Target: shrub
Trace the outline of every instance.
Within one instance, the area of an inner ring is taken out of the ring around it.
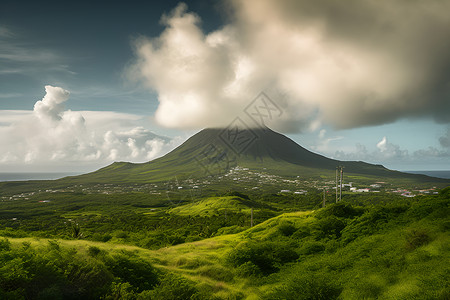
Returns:
[[[296,239],[301,239],[306,237],[311,236],[311,230],[309,226],[301,226],[295,231],[297,232],[293,233],[292,237]]]
[[[48,240],[48,246],[49,250],[53,250],[58,251],[60,250],[60,245],[58,241],[56,240]]]
[[[439,191],[439,195],[443,198],[448,199],[450,199],[450,187],[447,187]]]
[[[35,295],[32,297],[39,300],[56,299],[64,299],[64,294],[63,294],[61,286],[57,285],[52,285],[50,286],[45,288],[36,295]]]
[[[9,250],[7,257],[3,255],[0,270],[0,289],[7,293],[0,298],[2,299],[97,299],[104,295],[112,280],[112,276],[108,271],[103,264],[96,260],[86,259],[77,255],[75,251],[61,247],[56,241],[49,241],[48,251],[35,251],[30,244],[24,244],[21,248]]]
[[[119,282],[120,283],[114,282],[111,285],[110,289],[110,293],[102,299],[109,300],[131,300],[136,299],[136,294],[132,286],[128,283],[127,282],[123,283]]]
[[[0,230],[0,236],[15,238],[21,238],[29,236],[29,234],[24,231],[19,229],[14,229],[9,227],[3,228],[5,229]]]
[[[248,262],[250,262],[256,266],[262,274],[266,275],[277,271],[282,264],[298,259],[298,255],[290,244],[286,243],[264,242],[258,242],[245,242],[241,243],[233,250],[228,254],[227,261],[236,267],[238,267]]]
[[[393,222],[398,220],[402,213],[404,213],[408,208],[407,206],[399,204],[391,204],[387,205],[377,206],[372,208],[359,217],[352,220],[349,223],[342,231],[342,240],[347,243],[352,241],[358,237],[359,237],[376,233],[384,229],[389,227]]]
[[[361,215],[364,211],[364,209],[360,208],[356,208],[351,205],[351,204],[343,202],[339,202],[339,203],[329,205],[326,207],[322,209],[317,212],[317,218],[324,218],[332,216],[343,218],[350,218]]]
[[[345,222],[338,218],[332,215],[331,216],[321,219],[318,222],[319,230],[321,231],[320,236],[323,237],[334,237],[338,238],[341,236],[341,232],[346,226]]]
[[[123,282],[127,282],[140,291],[150,289],[158,282],[156,271],[150,263],[146,261],[136,257],[130,257],[124,254],[120,254],[110,257],[105,257],[105,264],[115,277],[120,278]]]
[[[77,239],[81,239],[83,236],[80,225],[77,223],[73,223],[71,227],[71,234],[73,238]]]
[[[94,233],[92,236],[92,240],[104,242],[107,242],[112,239],[112,236],[109,234]]]
[[[247,261],[236,268],[236,273],[240,276],[244,277],[257,276],[261,275],[261,271],[259,267],[252,262],[251,261]]]
[[[88,249],[88,255],[92,257],[94,257],[101,253],[102,251],[101,249],[95,246],[90,246]]]
[[[8,239],[4,238],[0,239],[0,251],[9,251],[11,249],[11,245]]]
[[[197,299],[201,299],[200,294],[198,290],[193,282],[183,277],[173,274],[168,273],[161,280],[161,281],[153,290],[149,291],[145,291],[138,296],[138,299],[168,299],[172,300]]]
[[[116,238],[124,239],[128,238],[128,234],[124,231],[118,230],[120,231],[116,231],[115,234]]]
[[[410,250],[413,250],[417,248],[430,242],[431,241],[431,237],[429,235],[425,230],[421,229],[412,229],[406,233],[406,248]]]
[[[338,298],[342,291],[343,288],[325,274],[319,274],[305,273],[301,274],[295,273],[290,275],[285,283],[279,287],[273,289],[263,297],[264,299],[303,300],[332,300]]]
[[[287,236],[292,236],[297,229],[292,223],[288,222],[283,222],[283,223],[279,225],[278,230],[282,235]]]
[[[74,260],[72,256],[68,256],[64,265],[64,275],[69,283],[64,283],[63,290],[65,295],[62,299],[78,298],[97,299],[106,293],[113,279],[112,275],[103,264],[96,260],[91,259],[87,260],[78,258]],[[68,260],[72,257],[72,261]]]
[[[31,248],[31,243],[26,241],[22,242],[22,248],[25,250],[27,250]]]
[[[325,246],[323,243],[315,241],[308,241],[310,242],[305,242],[302,246],[300,250],[300,254],[305,255],[309,255],[319,253],[324,251],[325,250]]]

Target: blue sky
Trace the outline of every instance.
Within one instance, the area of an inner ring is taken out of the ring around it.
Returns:
[[[436,1],[405,3],[400,0],[382,4],[373,0],[366,0],[348,4],[325,0],[312,3],[305,1],[186,1],[136,2],[75,1],[7,1],[0,2],[0,171],[91,171],[115,161],[145,162],[168,152],[198,130],[212,126],[225,126],[237,116],[242,117],[244,110],[260,92],[265,92],[281,111],[280,116],[269,123],[270,127],[286,134],[307,149],[338,159],[367,161],[400,170],[450,170],[450,57],[448,53],[450,17],[446,12],[450,5],[448,1]]]

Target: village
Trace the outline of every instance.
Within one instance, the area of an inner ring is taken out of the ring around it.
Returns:
[[[87,185],[79,184],[57,189],[50,189],[40,190],[8,196],[2,196],[1,201],[22,200],[28,200],[33,196],[39,193],[69,193],[102,194],[143,193],[159,196],[167,196],[171,193],[195,192],[197,197],[207,196],[206,191],[210,191],[221,186],[228,186],[252,193],[263,192],[269,190],[282,194],[290,193],[296,195],[307,195],[310,191],[333,193],[355,193],[359,194],[372,193],[390,193],[400,195],[404,197],[414,197],[418,195],[423,195],[438,194],[436,187],[425,189],[410,189],[400,186],[395,186],[390,183],[379,181],[368,184],[356,184],[353,182],[342,183],[330,180],[326,181],[314,180],[305,180],[298,176],[294,178],[289,178],[267,173],[268,172],[252,170],[245,167],[236,166],[232,168],[226,173],[212,178],[211,176],[203,178],[179,178],[176,176],[166,182],[138,184],[129,185],[111,183]],[[44,203],[50,202],[52,200],[40,200]]]

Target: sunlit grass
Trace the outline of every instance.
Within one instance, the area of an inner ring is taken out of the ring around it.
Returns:
[[[224,234],[192,242],[187,242],[152,250],[123,243],[125,239],[120,237],[130,234],[124,229],[111,231],[112,239],[106,243],[87,240],[62,238],[54,239],[30,237],[8,239],[16,250],[27,244],[44,254],[49,248],[49,241],[56,240],[61,248],[74,250],[75,255],[89,260],[95,251],[112,255],[125,254],[138,257],[150,263],[162,273],[171,272],[193,281],[196,287],[209,295],[224,299],[297,299],[300,295],[306,299],[315,294],[322,294],[324,299],[374,299],[446,299],[450,293],[450,284],[448,280],[450,255],[450,235],[448,229],[448,198],[438,196],[398,203],[381,204],[362,208],[343,203],[328,206],[322,210],[284,213],[261,222],[238,233]],[[208,214],[225,207],[229,210],[248,210],[248,203],[232,196],[206,198],[193,203],[173,208],[167,208],[164,214],[154,216],[170,218],[190,212],[201,220]],[[139,208],[141,215],[146,210]]]

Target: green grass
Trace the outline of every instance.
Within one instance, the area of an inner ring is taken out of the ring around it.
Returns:
[[[262,205],[254,201],[247,200],[234,196],[227,196],[223,197],[211,197],[204,199],[200,199],[191,203],[173,208],[168,211],[177,215],[188,216],[208,216],[216,214],[221,214],[230,213],[228,214],[243,212],[249,214],[252,207],[259,207]]]
[[[285,213],[259,220],[254,227],[242,226],[235,232],[224,219],[224,209],[229,213],[227,217],[238,215],[248,217],[248,207],[256,207],[255,212],[261,214],[272,206],[249,198],[241,194],[205,198],[176,207],[158,206],[158,202],[147,202],[144,197],[136,208],[125,195],[112,197],[106,204],[92,196],[82,196],[81,201],[67,200],[68,194],[54,194],[53,202],[37,211],[21,214],[38,223],[47,220],[54,223],[54,214],[70,214],[80,220],[92,218],[92,228],[83,223],[82,229],[96,228],[98,234],[111,235],[108,243],[57,235],[57,228],[36,231],[53,237],[51,239],[36,236],[32,230],[25,231],[26,237],[14,237],[14,229],[3,230],[11,244],[11,251],[0,238],[0,260],[5,266],[0,276],[0,293],[17,296],[22,293],[19,287],[26,287],[28,281],[40,286],[48,293],[65,293],[67,285],[81,295],[84,290],[79,285],[78,276],[105,276],[101,290],[91,286],[85,288],[112,297],[120,293],[132,299],[152,295],[169,299],[175,294],[188,293],[202,299],[315,299],[447,299],[450,294],[449,274],[450,266],[444,262],[450,261],[450,187],[441,191],[440,195],[380,202],[365,206],[359,206],[344,202],[314,210]],[[183,237],[187,230],[190,237],[196,231],[200,240],[186,241],[173,245],[169,242],[154,248],[131,245],[132,241],[150,237],[155,241],[165,240],[176,233]],[[55,278],[58,286],[47,286],[46,282],[34,281],[30,267],[36,261]],[[146,264],[155,268],[157,280],[154,286],[147,285],[141,277],[132,275],[146,273],[139,267]],[[152,203],[159,209],[147,215],[149,207],[140,207],[146,203]],[[95,266],[96,273],[92,274],[82,264]],[[66,212],[76,202],[79,211]],[[73,273],[63,273],[66,265]],[[32,198],[26,205],[37,205]],[[9,208],[5,214],[19,211]]]

